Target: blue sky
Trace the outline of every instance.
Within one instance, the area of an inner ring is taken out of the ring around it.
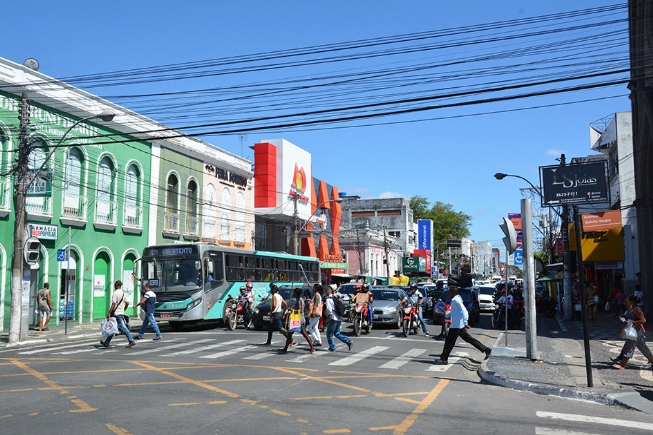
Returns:
[[[38,59],[42,73],[61,79],[69,77],[205,60],[467,26],[532,17],[617,3],[592,1],[506,1],[502,0],[412,1],[192,1],[25,1],[0,3],[0,56],[21,64],[28,56]],[[419,195],[448,204],[472,216],[471,238],[500,246],[502,234],[498,226],[502,216],[519,211],[523,181],[511,177],[497,182],[492,174],[500,172],[522,175],[538,185],[538,166],[553,165],[562,151],[569,159],[590,154],[588,124],[616,112],[631,110],[625,84],[603,88],[503,102],[440,109],[413,114],[378,118],[347,124],[351,128],[250,132],[243,137],[244,148],[239,134],[211,135],[203,139],[231,152],[251,158],[253,153],[248,147],[261,140],[282,137],[312,153],[314,175],[348,193],[368,198]],[[414,57],[388,56],[357,62],[330,63],[309,67],[280,68],[267,71],[120,86],[91,88],[83,81],[79,87],[105,97],[188,90],[294,78],[320,74],[351,74],[364,69],[382,69],[482,55],[485,51],[518,49],[518,43],[509,41],[499,46],[471,46],[418,54]],[[170,112],[156,112],[156,102],[142,107],[128,98],[115,101],[167,124],[177,126],[234,119],[225,113],[201,118],[176,119]],[[595,52],[588,63],[601,59],[602,40],[587,49]],[[626,17],[624,9],[601,19]],[[556,35],[543,36],[541,41],[556,44]],[[304,108],[318,103],[309,93]],[[506,61],[497,60],[483,65],[501,67]],[[627,52],[626,42],[621,47],[604,49]],[[379,93],[366,102],[385,100]],[[239,116],[244,117],[248,103],[244,102]],[[525,107],[554,105],[527,111]],[[267,113],[283,113],[283,106]],[[351,127],[367,123],[379,125]],[[474,84],[472,77],[464,85]]]

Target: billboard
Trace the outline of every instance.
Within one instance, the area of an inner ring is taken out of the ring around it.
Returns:
[[[575,204],[604,203],[609,201],[609,194],[606,161],[577,164],[566,166],[552,166],[540,167],[540,180],[543,187],[542,206],[552,206],[564,204]]]
[[[617,229],[622,228],[621,210],[612,210],[599,213],[590,213],[582,214],[582,228],[584,232],[609,229]]]
[[[432,251],[432,243],[433,225],[433,221],[429,219],[418,219],[418,238],[417,249],[423,250],[427,250]]]

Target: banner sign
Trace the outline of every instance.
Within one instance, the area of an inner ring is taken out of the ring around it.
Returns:
[[[543,187],[542,206],[552,206],[564,204],[584,204],[609,202],[609,197],[606,161],[586,163],[565,166],[552,166],[540,167],[540,180]]]
[[[40,240],[57,240],[57,233],[58,227],[51,225],[28,224],[30,236],[38,238]]]
[[[418,219],[418,244],[417,248],[421,250],[432,250],[432,239],[433,221],[429,219]]]
[[[615,229],[622,228],[621,211],[619,210],[608,211],[599,213],[592,213],[582,214],[582,228],[584,232],[607,229]]]

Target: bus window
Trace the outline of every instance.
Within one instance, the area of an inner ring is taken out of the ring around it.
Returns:
[[[245,277],[243,261],[243,255],[226,254],[226,277],[227,281],[231,282],[238,281],[244,281]]]
[[[251,281],[261,281],[260,258],[247,256],[245,259],[246,261],[246,265],[245,274],[246,280]]]
[[[290,280],[294,282],[302,280],[301,276],[301,272],[298,267],[298,263],[297,261],[290,260],[288,263],[290,274]]]
[[[288,275],[286,261],[287,260],[277,259],[277,265],[278,277],[279,281],[288,281]]]
[[[270,258],[262,258],[262,271],[263,281],[268,281],[268,282],[277,280],[275,278],[275,276],[274,269],[272,265],[272,262]]]

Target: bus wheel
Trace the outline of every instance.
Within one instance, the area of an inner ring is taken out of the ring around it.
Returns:
[[[185,324],[185,322],[181,322],[177,321],[173,322],[174,321],[172,321],[168,322],[169,325],[172,330],[177,332],[182,330]]]

